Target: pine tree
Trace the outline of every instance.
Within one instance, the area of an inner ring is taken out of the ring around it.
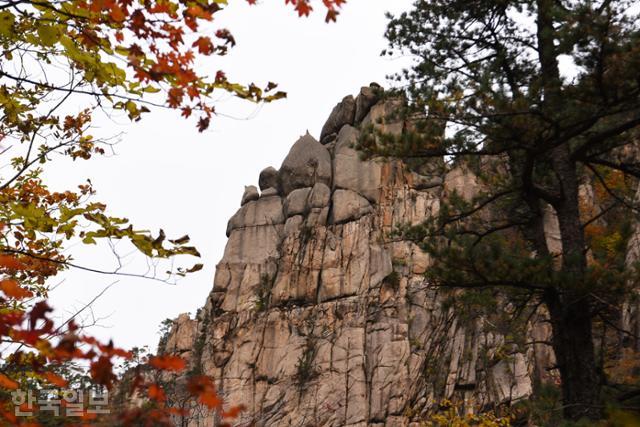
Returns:
[[[427,117],[415,123],[415,132],[398,138],[364,138],[360,145],[371,154],[397,155],[421,162],[444,158],[448,163],[465,164],[476,173],[482,190],[469,200],[452,195],[436,217],[417,227],[404,228],[402,232],[432,254],[435,261],[428,277],[436,287],[506,290],[516,307],[540,307],[548,313],[553,333],[553,346],[561,379],[564,415],[571,420],[603,417],[602,387],[606,380],[593,342],[595,321],[616,324],[616,311],[631,293],[637,277],[635,269],[624,261],[633,218],[640,207],[634,195],[640,173],[638,142],[640,126],[640,38],[638,8],[632,1],[580,1],[542,0],[477,2],[462,0],[417,0],[410,11],[391,18],[386,35],[390,44],[389,54],[410,54],[416,61],[396,77],[403,82],[412,117]],[[561,250],[551,246],[544,226],[557,220]]]

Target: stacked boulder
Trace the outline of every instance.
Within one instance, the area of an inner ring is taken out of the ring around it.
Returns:
[[[278,426],[418,426],[421,418],[444,398],[458,398],[468,410],[526,398],[532,391],[532,384],[553,361],[549,348],[541,344],[525,354],[505,347],[505,337],[484,327],[482,319],[466,319],[447,306],[445,297],[424,279],[431,259],[412,242],[389,238],[392,230],[399,224],[418,224],[438,213],[442,198],[455,191],[467,197],[478,187],[472,173],[462,167],[446,171],[441,162],[416,168],[398,159],[363,160],[355,147],[364,129],[373,127],[382,132],[399,136],[409,125],[391,114],[402,101],[384,98],[378,85],[363,87],[357,97],[347,96],[333,109],[318,140],[307,133],[295,143],[278,170],[269,166],[259,174],[259,188],[247,186],[239,210],[227,224],[228,241],[223,258],[217,266],[212,292],[193,326],[197,344],[189,354],[191,366],[215,378],[226,401],[247,407],[237,425]],[[543,322],[531,329],[538,341],[548,333]],[[214,416],[197,420],[192,425],[216,425]]]

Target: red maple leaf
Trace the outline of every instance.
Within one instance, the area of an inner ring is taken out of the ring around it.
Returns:
[[[168,90],[168,98],[167,102],[171,108],[177,108],[181,105],[184,94],[184,93],[183,89],[175,87],[172,88]]]
[[[150,358],[149,363],[151,366],[157,369],[178,372],[183,370],[186,366],[185,360],[180,357],[176,356],[156,356]]]
[[[298,0],[297,5],[296,3],[295,9],[298,13],[299,16],[309,16],[310,12],[313,10],[311,6],[307,0]]]
[[[8,297],[16,299],[22,299],[27,298],[33,296],[33,293],[26,289],[20,286],[20,284],[14,279],[5,279],[0,282],[0,288],[4,293]]]
[[[155,400],[159,402],[163,402],[166,400],[166,396],[164,391],[162,387],[156,384],[151,384],[148,389],[148,394],[150,399]]]
[[[214,47],[209,37],[206,37],[202,36],[204,37],[199,37],[192,45],[193,47],[197,47],[198,48],[198,52],[205,55],[209,55],[213,53]]]

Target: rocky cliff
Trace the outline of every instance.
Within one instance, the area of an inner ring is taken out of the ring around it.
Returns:
[[[445,398],[456,399],[470,412],[498,403],[516,401],[529,396],[536,381],[547,379],[553,356],[545,344],[528,345],[526,352],[517,352],[499,327],[486,317],[459,313],[450,303],[450,295],[430,287],[425,275],[431,260],[415,244],[390,237],[395,225],[417,224],[438,211],[441,201],[454,192],[468,198],[477,190],[474,175],[462,167],[446,167],[442,161],[416,167],[397,159],[362,160],[354,146],[362,129],[374,127],[385,133],[399,135],[410,124],[389,114],[398,107],[399,100],[381,99],[377,86],[363,87],[357,97],[347,96],[334,108],[318,140],[307,133],[294,144],[278,170],[270,166],[259,174],[259,188],[247,186],[238,211],[228,222],[226,250],[216,269],[213,290],[195,320],[180,316],[162,351],[187,355],[194,370],[213,376],[227,401],[247,406],[238,425],[275,426],[409,426]],[[529,342],[543,342],[549,335],[545,322],[532,323],[528,327]],[[192,425],[216,425],[213,417],[192,421]]]

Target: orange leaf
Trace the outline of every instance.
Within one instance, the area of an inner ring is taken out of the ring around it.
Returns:
[[[91,377],[93,378],[96,383],[107,386],[109,388],[111,387],[113,382],[117,379],[113,371],[113,365],[110,359],[104,355],[101,356],[95,361],[91,363],[90,368]]]
[[[213,52],[214,48],[214,47],[209,37],[200,37],[193,43],[192,47],[197,47],[200,53],[205,55],[209,55]]]
[[[174,87],[168,90],[168,103],[171,108],[176,108],[180,106],[181,105],[184,94],[183,90],[179,88]]]
[[[17,418],[14,414],[14,413],[0,409],[0,412],[4,418],[8,420],[12,423],[17,424]]]
[[[185,360],[180,357],[176,356],[156,356],[149,359],[149,364],[157,369],[178,372],[183,370],[186,366]]]
[[[205,376],[199,376],[195,377],[192,377],[187,385],[187,389],[192,396],[197,396],[199,402],[213,409],[221,408],[223,402],[217,395],[214,384],[210,378]]]
[[[159,402],[163,402],[166,400],[166,396],[162,387],[161,387],[156,384],[151,384],[149,387],[148,392],[149,398],[155,400]]]
[[[17,281],[13,279],[6,279],[1,281],[0,282],[0,288],[8,297],[17,299],[21,299],[33,296],[33,293],[21,287]]]
[[[210,408],[218,408],[222,403],[222,402],[215,391],[205,391],[199,395],[199,401],[203,404]]]
[[[123,22],[126,18],[125,12],[119,7],[115,4],[111,9],[110,13],[110,17],[116,22],[118,23]]]
[[[86,421],[89,421],[97,419],[97,414],[88,412],[84,412],[82,415],[82,419]],[[83,424],[86,425],[92,425],[90,424]]]
[[[46,372],[42,375],[48,382],[58,387],[66,387],[68,383],[66,380],[58,375],[51,372]]]
[[[233,419],[238,417],[238,415],[246,408],[242,405],[238,405],[233,407],[226,411],[223,411],[222,416],[224,419],[229,418]]]
[[[39,330],[13,330],[12,335],[15,341],[19,341],[27,344],[32,346],[36,345],[41,338],[43,331]]]
[[[4,255],[0,255],[0,268],[5,268],[13,270],[21,270],[25,269],[24,264],[15,257],[16,256],[3,254]]]
[[[305,16],[309,16],[310,12],[312,11],[312,7],[311,6],[308,2],[307,0],[299,0],[296,5],[295,9],[300,17]]]
[[[18,388],[18,383],[1,373],[0,374],[0,387],[7,389],[9,389],[14,390]]]
[[[178,416],[185,416],[189,414],[189,410],[188,409],[184,409],[172,407],[168,408],[165,410],[170,414]]]

